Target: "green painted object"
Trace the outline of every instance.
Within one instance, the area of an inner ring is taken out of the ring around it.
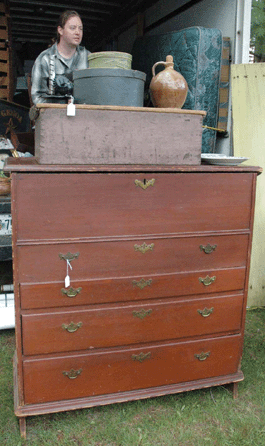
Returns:
[[[98,52],[89,54],[88,59],[89,64],[89,68],[110,68],[127,69],[131,70],[132,59],[132,55],[122,52],[107,51],[105,52]]]

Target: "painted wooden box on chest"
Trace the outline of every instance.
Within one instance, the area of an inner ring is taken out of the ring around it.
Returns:
[[[69,164],[73,165],[84,164],[122,165],[126,164],[183,165],[197,165],[201,163],[202,128],[202,121],[207,112],[199,110],[185,110],[170,108],[127,107],[115,106],[77,105],[75,116],[67,116],[66,105],[54,104],[38,104],[37,117],[35,123],[35,156],[40,164]]]

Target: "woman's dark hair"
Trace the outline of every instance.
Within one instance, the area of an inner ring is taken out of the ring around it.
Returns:
[[[57,27],[57,38],[56,40],[58,44],[60,40],[60,35],[58,32],[58,27],[64,28],[64,27],[66,23],[70,18],[75,16],[80,18],[81,21],[81,17],[80,16],[76,11],[72,10],[65,10],[60,16],[58,20]]]

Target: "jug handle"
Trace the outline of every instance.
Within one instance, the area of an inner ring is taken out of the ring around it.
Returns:
[[[170,66],[172,66],[172,69],[174,65],[173,61],[173,57],[171,56],[167,56],[166,58],[166,62],[162,61],[157,62],[153,65],[152,70],[152,74],[154,78],[155,76],[155,70],[157,66],[161,64],[165,66],[165,67]]]

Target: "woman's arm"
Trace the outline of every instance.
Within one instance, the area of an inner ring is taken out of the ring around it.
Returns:
[[[48,94],[49,90],[48,86],[49,78],[49,59],[48,55],[44,55],[40,54],[33,65],[31,77],[32,86],[31,87],[31,92],[32,100],[34,104],[48,102],[43,96],[44,94]]]

